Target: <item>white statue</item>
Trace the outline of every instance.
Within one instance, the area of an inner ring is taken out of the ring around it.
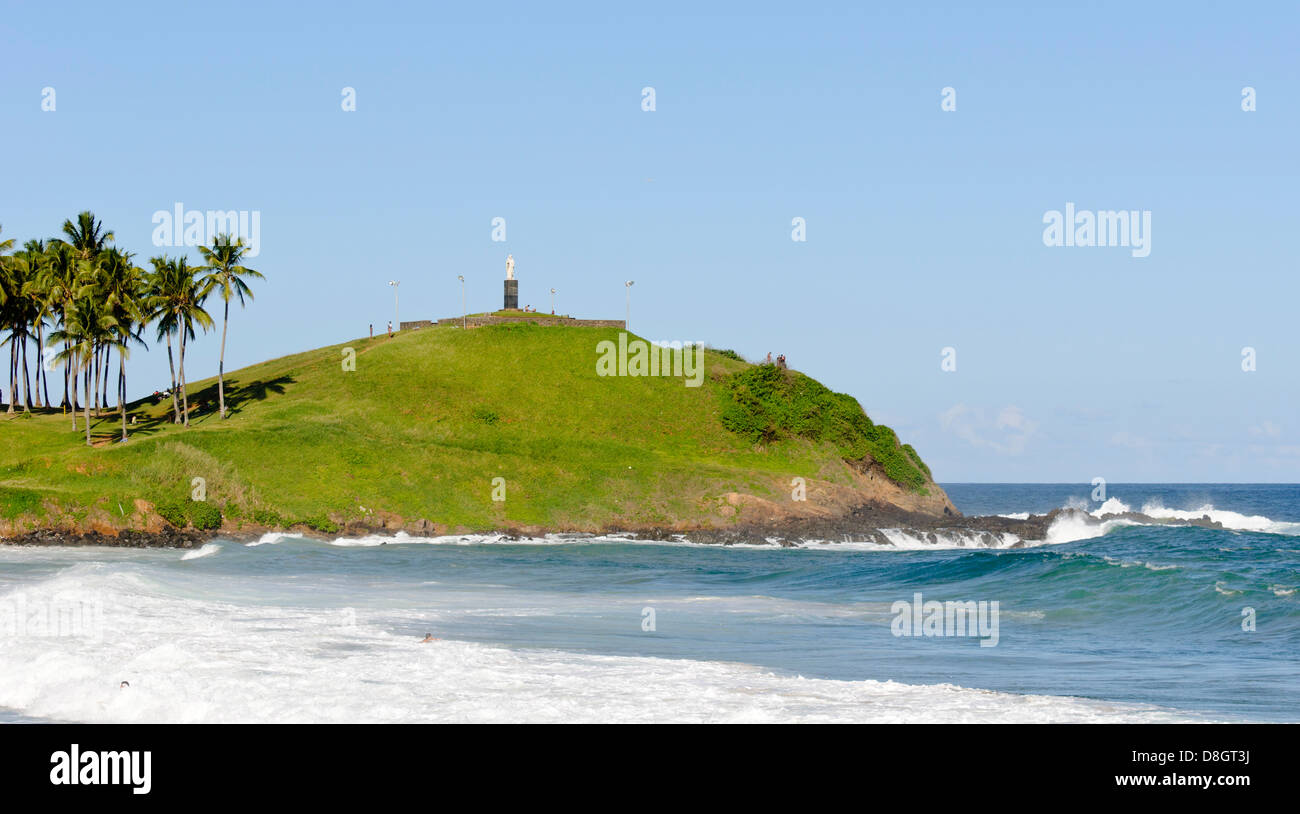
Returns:
[[[514,280],[514,271],[515,263],[512,255],[508,255],[506,263],[506,280]]]

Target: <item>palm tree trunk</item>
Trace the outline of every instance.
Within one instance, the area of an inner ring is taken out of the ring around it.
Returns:
[[[12,335],[10,344],[11,350],[9,401],[7,413],[11,414],[15,412],[15,403],[17,400],[17,366],[16,356],[17,350]]]
[[[69,389],[70,369],[71,362],[70,359],[64,364],[64,390],[62,407],[66,408],[70,405],[69,396]],[[68,344],[65,340],[63,346],[65,353],[68,351]],[[72,405],[72,410],[75,414],[75,405]]]
[[[189,428],[189,414],[186,383],[184,365],[186,341],[186,332],[183,325],[180,334],[179,365],[179,374],[183,412],[183,423],[186,428]]]
[[[70,382],[71,384],[71,397],[69,403],[70,407],[69,411],[72,418],[72,427],[75,433],[77,429],[76,425],[77,411],[77,377],[76,373],[73,369],[74,362],[78,362],[79,351],[69,347],[69,343],[65,342],[65,347],[69,354],[65,368],[65,390]]]
[[[31,403],[38,410],[42,408],[43,404],[41,400],[40,387],[41,380],[40,375],[41,366],[39,362],[39,356],[38,354],[37,362],[32,368],[34,391],[34,395]],[[29,341],[37,342],[37,350],[39,355],[39,340],[35,336],[28,334]],[[32,327],[36,327],[35,323],[32,323]]]
[[[103,397],[102,402],[105,409],[109,406],[109,383],[111,367],[111,357],[112,345],[106,345],[104,351],[103,376]]]
[[[45,366],[45,351],[43,331],[43,325],[38,325],[38,348],[40,355],[40,366],[39,368],[42,372],[42,380],[44,387],[44,405],[48,408],[53,406],[48,391],[48,371]]]
[[[180,423],[180,416],[179,403],[177,389],[177,377],[172,348],[171,333],[169,332],[167,336],[167,343],[169,359],[169,365],[171,376],[171,388],[170,393],[172,401],[174,414],[174,423]]]
[[[227,297],[224,307],[223,329],[219,363],[219,400],[220,414],[223,420],[226,416],[226,409],[224,403],[224,352],[226,341],[228,323],[229,301]]]
[[[119,349],[119,370],[118,393],[118,400],[119,410],[121,414],[122,432],[122,436],[121,440],[125,443],[128,439],[127,426],[127,419],[125,407],[125,366],[124,357]]]
[[[84,404],[85,416],[84,414],[86,441],[87,446],[92,446],[90,427],[90,422],[89,424],[91,403],[94,393],[91,389],[91,367],[89,364],[86,369],[86,377],[85,386],[87,394]],[[88,361],[94,364],[94,359],[93,354],[88,357]]]
[[[87,391],[92,397],[93,405],[96,418],[100,417],[102,404],[100,396],[100,362],[102,355],[102,348],[97,342],[94,348],[92,360],[92,371],[88,371]],[[93,375],[93,382],[89,381]]]
[[[37,345],[36,362],[33,368],[34,376],[35,393],[33,404],[37,409],[41,409],[45,406],[41,396],[41,373],[43,366],[41,362],[40,352],[41,348],[40,341],[40,325],[35,323],[36,335],[33,339]]]
[[[25,332],[25,325],[22,340],[21,361],[24,390],[24,412],[31,412],[31,391],[27,358],[27,352],[28,338]]]

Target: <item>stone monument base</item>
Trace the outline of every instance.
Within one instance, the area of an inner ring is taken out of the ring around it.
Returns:
[[[518,280],[504,280],[504,310],[518,310]]]

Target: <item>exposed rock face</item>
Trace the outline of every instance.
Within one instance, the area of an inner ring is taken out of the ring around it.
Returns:
[[[80,531],[55,529],[40,529],[23,533],[4,539],[4,543],[18,545],[63,546],[84,546],[105,545],[136,548],[155,547],[194,548],[218,535],[213,532],[179,529],[164,525],[156,530],[115,530],[111,533],[95,530]]]
[[[864,462],[851,462],[850,466],[858,480],[855,488],[864,495],[866,502],[892,505],[904,511],[937,517],[962,517],[961,513],[951,501],[944,490],[930,479],[924,486],[926,494],[910,491],[887,477],[882,467],[874,460],[868,459]]]

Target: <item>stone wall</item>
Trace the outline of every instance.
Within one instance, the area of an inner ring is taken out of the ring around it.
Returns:
[[[561,318],[543,314],[515,317],[475,316],[466,318],[456,317],[437,320],[437,326],[461,326],[463,321],[469,327],[480,327],[490,325],[513,324],[526,322],[546,326],[595,327],[626,328],[623,320],[590,320]],[[429,324],[428,320],[401,324],[404,330],[407,326],[416,327]]]

